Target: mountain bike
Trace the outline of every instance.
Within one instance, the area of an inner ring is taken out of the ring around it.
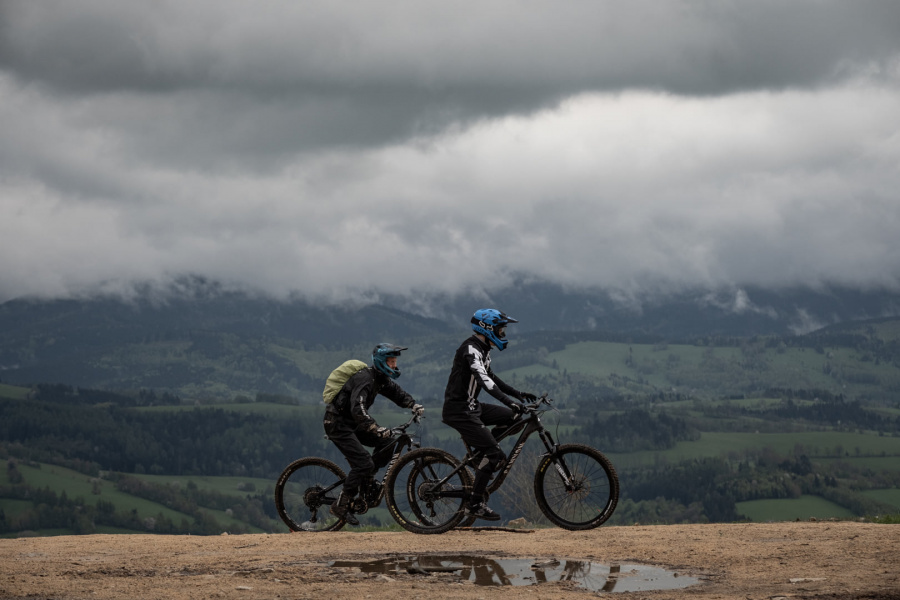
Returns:
[[[524,405],[524,413],[505,431],[494,430],[495,438],[500,441],[521,432],[519,437],[508,453],[505,464],[488,488],[488,494],[495,492],[504,482],[529,437],[536,432],[547,451],[541,456],[534,475],[533,490],[539,509],[553,524],[568,530],[584,530],[598,527],[611,516],[618,502],[619,486],[618,476],[612,464],[600,451],[583,444],[558,444],[541,422],[541,414],[554,407],[545,393],[537,401]],[[385,479],[387,505],[393,517],[406,530],[421,534],[440,534],[458,526],[471,524],[475,519],[464,511],[471,494],[473,476],[471,471],[483,456],[468,447],[462,462],[446,451],[436,448],[419,448],[404,455],[388,472]]]
[[[274,495],[276,508],[279,516],[292,531],[337,531],[346,524],[346,520],[330,513],[330,506],[338,501],[346,476],[345,472],[333,461],[318,457],[306,457],[294,461],[285,468],[276,482]],[[364,514],[371,508],[379,506],[384,495],[384,484],[387,474],[402,455],[421,445],[406,430],[414,423],[420,423],[420,416],[413,415],[407,423],[391,428],[392,443],[383,450],[393,454],[380,483],[377,479],[371,487],[364,485],[360,494],[352,500],[350,506],[351,512],[357,515]]]

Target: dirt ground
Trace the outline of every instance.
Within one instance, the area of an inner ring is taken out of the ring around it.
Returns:
[[[554,529],[519,532],[480,530],[454,531],[438,536],[388,532],[355,532],[271,534],[205,537],[146,535],[106,535],[0,539],[0,599],[139,599],[143,600],[323,598],[394,600],[401,598],[461,599],[510,598],[558,599],[610,595],[626,598],[697,600],[725,598],[756,599],[803,598],[900,598],[900,526],[845,522],[806,522],[798,523],[604,527],[583,533]],[[622,591],[642,577],[645,586],[694,584],[680,589]],[[639,575],[640,564],[667,568],[667,579]],[[553,574],[566,564],[578,566],[575,580],[554,580]],[[428,567],[449,556],[472,567],[444,569]],[[384,571],[374,572],[364,563],[381,560]],[[590,565],[590,576],[584,577],[584,565]],[[527,565],[517,572],[510,564]]]

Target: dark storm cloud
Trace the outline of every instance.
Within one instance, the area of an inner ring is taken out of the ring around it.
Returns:
[[[581,92],[644,88],[687,94],[720,94],[751,89],[818,86],[855,69],[882,64],[895,54],[900,12],[897,2],[682,2],[452,3],[395,2],[372,4],[333,2],[292,3],[194,2],[123,3],[96,1],[5,2],[0,64],[22,80],[46,85],[63,94],[169,94],[187,110],[175,116],[170,126],[179,129],[195,118],[196,137],[246,156],[256,151],[282,151],[325,144],[368,143],[397,139],[421,129],[432,131],[453,122],[535,110]],[[210,155],[201,143],[195,153]]]
[[[436,101],[449,92],[460,101],[507,107],[511,98],[528,92],[539,105],[542,98],[571,95],[585,90],[630,87],[723,93],[751,88],[814,85],[835,76],[842,65],[884,60],[895,52],[900,10],[892,0],[847,2],[800,1],[706,2],[605,1],[550,3],[505,2],[452,4],[408,1],[383,3],[313,2],[169,2],[119,3],[100,0],[31,2],[24,0],[3,3],[3,65],[28,79],[79,92],[128,90],[157,91],[201,87],[228,87],[244,91],[354,95],[381,89],[423,91],[423,101]]]

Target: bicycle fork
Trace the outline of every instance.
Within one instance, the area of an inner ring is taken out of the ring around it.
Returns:
[[[554,441],[548,432],[544,431],[539,431],[539,435],[547,450],[542,456],[543,459],[549,458],[555,470],[557,471],[561,478],[567,493],[572,494],[580,489],[580,484],[576,483],[575,479],[562,454],[558,452],[559,448],[559,444]]]

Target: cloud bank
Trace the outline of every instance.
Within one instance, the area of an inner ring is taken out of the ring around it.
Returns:
[[[127,289],[136,282],[166,282],[191,273],[280,297],[296,294],[335,301],[361,292],[454,294],[524,278],[625,291],[744,285],[898,287],[900,274],[900,5],[895,2],[667,2],[463,3],[397,2],[375,5],[338,2],[123,2],[75,0],[54,2],[7,1],[0,6],[0,291],[0,301],[24,295],[61,297]]]

